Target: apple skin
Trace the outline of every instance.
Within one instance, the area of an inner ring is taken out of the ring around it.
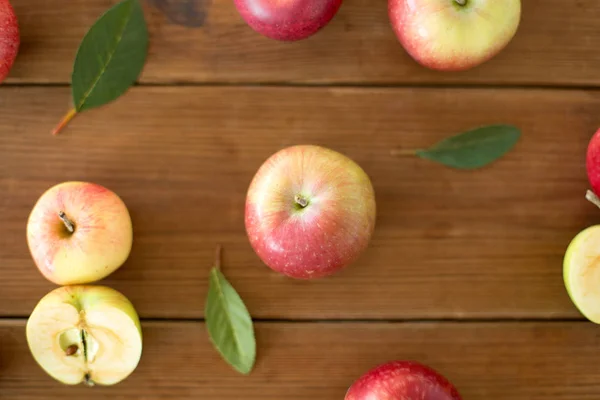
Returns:
[[[245,211],[245,226],[252,247],[263,262],[273,270],[292,278],[301,279],[311,279],[329,276],[351,264],[368,246],[375,226],[376,206],[374,190],[367,174],[353,160],[333,150],[313,145],[297,145],[280,150],[265,161],[254,177],[248,190]],[[301,196],[308,204],[303,208],[296,200],[296,196]]]
[[[119,268],[129,256],[133,242],[132,222],[126,206],[116,194],[100,185],[86,182],[64,182],[49,189],[40,197],[30,214],[27,225],[27,241],[32,256],[37,267],[46,278],[57,285],[67,285],[91,283],[104,278]],[[74,232],[70,233],[59,216],[60,211],[65,213],[67,218],[75,224]]]
[[[578,233],[572,240],[566,250],[563,262],[563,278],[566,290],[572,302],[581,313],[585,317],[593,323],[600,324],[600,288],[597,283],[600,281],[600,252],[600,225],[595,225],[587,228]]]
[[[336,14],[341,6],[343,0],[235,0],[235,6],[246,23],[255,31],[269,38],[282,41],[296,41],[308,38],[316,33],[326,26]]]
[[[0,0],[0,82],[2,82],[8,75],[13,65],[18,53],[20,45],[20,35],[18,21],[11,3],[7,0]]]
[[[76,285],[57,288],[44,296],[38,303],[29,317],[26,327],[26,336],[30,351],[37,364],[55,380],[68,385],[86,384],[113,385],[127,378],[137,367],[141,358],[143,345],[142,330],[138,315],[132,303],[121,293],[109,287],[92,285]],[[69,356],[65,350],[72,345],[78,346],[77,352]],[[81,329],[86,331],[87,346],[82,345]],[[82,349],[88,347],[86,356]]]
[[[361,377],[350,387],[344,400],[396,400],[400,399],[407,400],[461,400],[458,390],[443,376],[428,366],[412,361],[393,361],[381,365],[369,371]]]
[[[590,182],[593,191],[596,195],[600,195],[600,129],[598,129],[589,142],[588,145],[586,157],[586,168],[589,182]]]
[[[455,0],[389,0],[388,7],[389,18],[397,38],[413,59],[423,66],[434,70],[445,71],[457,71],[468,70],[489,60],[505,48],[515,35],[520,24],[521,0],[467,0],[463,7]]]

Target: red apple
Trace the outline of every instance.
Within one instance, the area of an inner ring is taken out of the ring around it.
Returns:
[[[368,176],[353,160],[333,150],[314,145],[301,145],[286,148],[271,156],[260,168],[252,181],[248,191],[245,212],[245,225],[251,245],[263,262],[272,269],[290,277],[300,279],[320,278],[333,274],[350,264],[367,248],[375,226],[376,208],[374,191]]]
[[[301,40],[313,35],[329,23],[341,6],[343,0],[235,0],[235,4],[242,17],[249,26],[257,32],[272,39],[287,41]]]
[[[89,283],[102,279],[118,269],[128,258],[132,245],[132,223],[129,212],[121,199],[113,192],[99,185],[86,182],[66,182],[54,186],[46,191],[37,201],[29,217],[27,227],[27,239],[30,251],[36,265],[42,274],[53,283],[60,285],[69,285]]]
[[[520,22],[521,8],[521,0],[389,0],[388,11],[393,30],[401,43],[409,54],[422,65],[435,70],[450,71],[466,70],[483,63],[498,54],[512,39],[516,33]]]
[[[13,7],[8,0],[0,0],[0,83],[4,80],[9,73],[17,56],[20,44],[20,37],[18,23]]]
[[[591,185],[593,191],[596,195],[600,195],[600,129],[598,129],[589,142],[587,147],[586,164],[588,179]]]
[[[355,382],[350,388],[345,396],[345,400],[461,400],[458,390],[443,376],[436,371],[429,367],[414,361],[394,361],[379,366],[369,371]]]

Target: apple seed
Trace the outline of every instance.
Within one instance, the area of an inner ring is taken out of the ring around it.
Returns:
[[[79,348],[76,344],[70,346],[65,350],[65,354],[68,356],[72,356],[76,354],[78,352]]]
[[[73,233],[75,229],[75,225],[74,224],[66,215],[63,211],[60,211],[58,215],[59,215],[59,217],[63,222],[67,229],[70,233]]]

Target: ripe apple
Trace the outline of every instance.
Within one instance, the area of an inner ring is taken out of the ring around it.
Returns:
[[[408,53],[420,64],[431,69],[445,71],[457,71],[469,69],[491,59],[509,44],[516,33],[520,23],[521,7],[521,0],[389,0],[388,7],[389,17],[395,34]]]
[[[30,350],[35,360],[45,372],[55,379],[65,384],[72,385],[83,383],[89,385],[113,385],[125,379],[136,369],[142,354],[142,332],[138,316],[131,302],[122,294],[108,287],[75,285],[57,288],[42,298],[34,309],[26,324],[26,336]]]
[[[412,361],[393,361],[379,366],[369,371],[357,380],[349,389],[344,400],[395,400],[399,399],[410,400],[462,400],[456,388],[443,376],[428,366]]]
[[[310,37],[327,25],[335,15],[342,4],[342,0],[235,0],[236,7],[242,17],[249,26],[257,32],[272,39],[287,41],[296,41]]]
[[[8,0],[0,0],[0,83],[4,80],[9,73],[17,56],[20,44],[20,36],[18,22],[13,8],[11,4]]]
[[[597,283],[600,282],[600,225],[594,225],[583,230],[574,237],[567,248],[563,262],[563,277],[565,286],[568,294],[574,304],[581,313],[588,319],[596,324],[600,324],[600,285]]]
[[[82,182],[65,182],[48,189],[39,199],[30,214],[27,226],[27,238],[30,251],[37,267],[47,279],[59,285],[65,285],[89,283],[102,279],[118,269],[127,259],[132,247],[132,222],[128,211],[122,200],[113,192],[97,184]]]
[[[586,166],[588,178],[592,188],[592,190],[596,195],[600,195],[600,129],[598,129],[594,135],[593,135],[588,144],[586,158]]]
[[[254,177],[248,190],[245,211],[245,226],[251,245],[263,262],[273,270],[293,278],[302,279],[320,278],[330,275],[350,264],[367,248],[375,226],[376,208],[374,191],[369,178],[362,168],[349,158],[333,150],[313,145],[297,145],[280,150],[265,161]]]

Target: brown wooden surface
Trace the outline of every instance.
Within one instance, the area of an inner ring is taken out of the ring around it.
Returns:
[[[466,400],[597,400],[600,392],[596,371],[600,329],[584,320],[568,298],[562,280],[562,257],[575,233],[600,221],[598,210],[586,202],[585,149],[592,134],[600,125],[600,39],[598,0],[523,0],[523,19],[515,40],[494,60],[469,72],[445,74],[425,70],[410,59],[394,37],[387,18],[386,0],[347,0],[332,23],[315,37],[298,43],[278,43],[255,34],[243,23],[230,0],[146,0],[144,4],[151,35],[149,59],[138,86],[113,104],[81,115],[57,138],[49,133],[69,106],[69,78],[75,50],[88,27],[116,0],[12,0],[21,24],[22,47],[9,79],[0,86],[0,400],[105,399],[342,400],[347,387],[367,369],[391,359],[416,359],[441,371],[457,385]],[[144,353],[141,364],[128,380],[112,388],[65,387],[51,379],[35,364],[25,344],[24,321],[42,295],[55,288],[36,271],[26,246],[25,229],[30,208],[45,189],[65,180],[87,180],[106,185],[123,197],[133,216],[135,235],[132,256],[118,272],[101,282],[127,294],[144,320]],[[254,254],[244,233],[243,208],[247,185],[262,162],[281,147],[301,143],[321,144],[345,153],[357,161],[372,178],[378,201],[378,221],[371,246],[355,265],[330,278],[311,282],[292,281],[269,271]],[[202,323],[208,276],[217,243],[225,246],[223,269],[257,320],[258,363],[249,378],[235,373],[212,348]],[[400,154],[404,150],[428,146],[453,133],[489,123],[513,123],[521,128],[524,136],[510,155],[482,171],[462,172]]]
[[[599,220],[597,210],[583,199],[587,185],[583,159],[587,142],[599,122],[600,97],[595,92],[565,91],[399,89],[199,88],[137,88],[111,106],[80,115],[59,138],[48,133],[64,109],[69,96],[66,88],[4,88],[0,92],[0,192],[4,193],[0,205],[0,281],[7,282],[0,292],[0,315],[25,316],[50,286],[33,266],[24,238],[26,219],[37,197],[49,186],[65,180],[87,180],[105,185],[121,195],[132,213],[135,233],[133,253],[126,264],[105,282],[123,291],[135,302],[144,317],[200,317],[216,243],[225,246],[224,270],[242,294],[254,316],[262,318],[400,318],[579,317],[564,291],[561,272],[564,250],[576,232]],[[242,217],[247,185],[263,160],[283,146],[296,143],[315,143],[339,150],[355,159],[372,178],[378,202],[377,228],[370,248],[358,262],[335,277],[308,283],[285,279],[267,269],[254,254],[246,238]],[[454,132],[495,120],[514,123],[523,129],[523,137],[513,153],[487,169],[470,173],[456,171],[423,160],[391,154],[399,149],[426,146]]]
[[[600,81],[600,32],[597,22],[600,11],[600,3],[596,0],[523,0],[523,18],[517,35],[509,47],[490,63],[468,72],[449,74],[435,73],[422,68],[412,61],[395,38],[387,17],[387,0],[346,0],[335,19],[318,35],[305,41],[292,44],[275,42],[261,37],[246,26],[229,0],[145,0],[147,18],[151,34],[151,48],[148,62],[142,78],[144,82],[294,82],[327,83],[333,82],[372,83],[438,83],[598,85]],[[9,82],[69,82],[73,58],[79,42],[92,22],[117,0],[74,0],[55,2],[44,0],[13,0],[22,26],[23,47]]]
[[[0,324],[0,400],[105,399],[125,400],[202,399],[236,400],[240,399],[341,400],[349,385],[365,371],[389,359],[419,359],[443,373],[457,385],[464,399],[475,400],[597,400],[600,388],[595,367],[600,337],[598,329],[588,323],[467,323],[349,324],[307,323],[301,324],[257,323],[257,340],[260,347],[255,371],[248,377],[240,376],[224,364],[209,344],[204,325],[196,323],[148,323],[144,325],[145,351],[136,373],[117,386],[110,388],[65,387],[46,376],[29,356],[22,322],[14,321]]]

